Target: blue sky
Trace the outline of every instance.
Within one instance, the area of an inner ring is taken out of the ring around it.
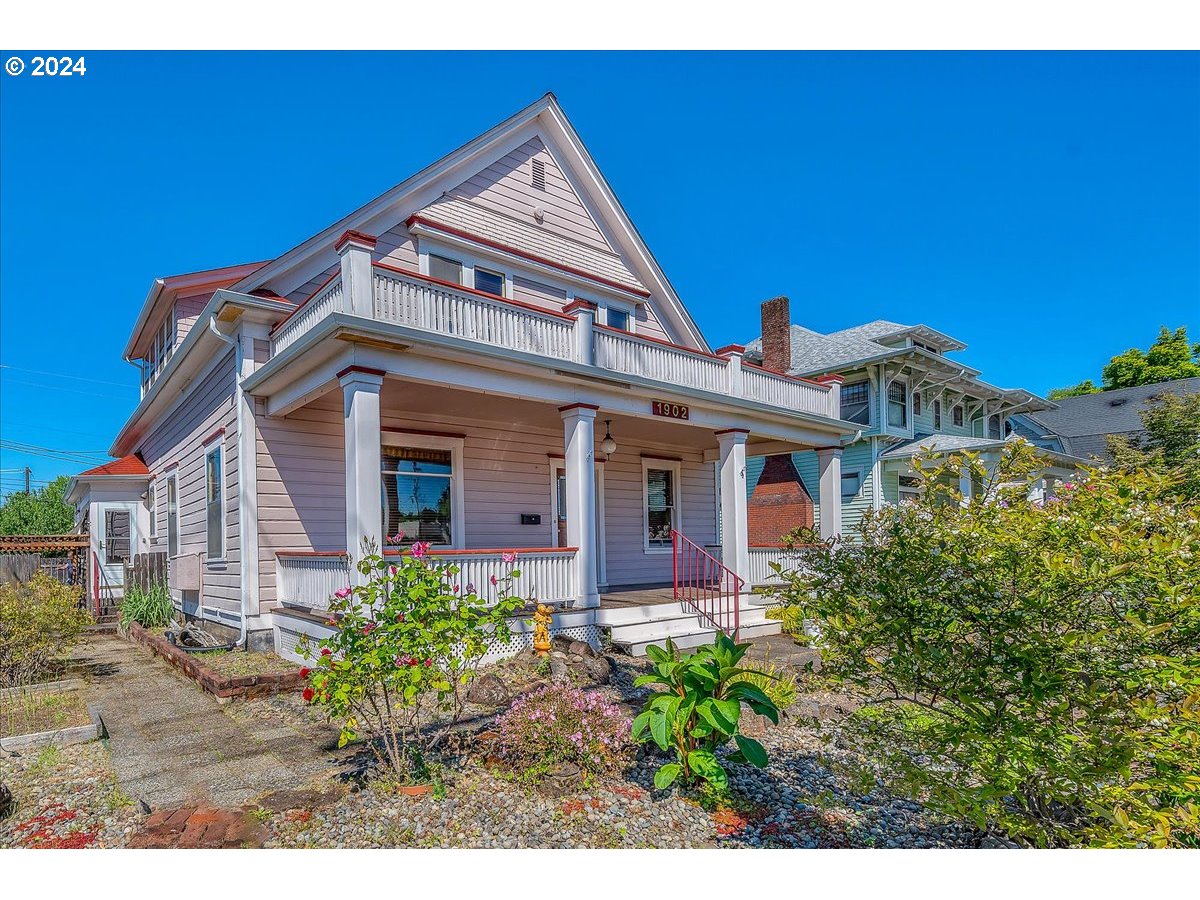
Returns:
[[[88,53],[83,78],[0,77],[0,365],[0,435],[7,441],[92,454],[105,450],[137,400],[136,373],[119,355],[153,277],[273,257],[550,90],[554,92],[713,346],[757,337],[758,301],[785,292],[795,321],[823,332],[878,318],[927,323],[968,343],[961,358],[994,383],[1040,391],[1098,375],[1110,355],[1151,342],[1160,325],[1185,326],[1200,341],[1200,54],[1123,53],[472,54],[359,53],[259,54]],[[87,467],[80,462],[2,450],[0,491],[28,464],[36,482]]]

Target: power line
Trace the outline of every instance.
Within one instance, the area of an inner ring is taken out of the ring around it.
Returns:
[[[8,369],[32,374],[63,378],[91,383],[128,388],[133,386],[126,382],[114,382],[61,373],[39,370],[34,370],[8,364],[0,363],[0,369]]]
[[[90,391],[86,391],[49,384],[44,384],[16,379],[9,378],[4,380],[3,384],[9,385],[14,384],[33,387],[42,390],[50,390],[90,396],[127,402],[131,398],[108,394]]]

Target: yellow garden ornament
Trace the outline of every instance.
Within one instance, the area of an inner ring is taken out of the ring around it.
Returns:
[[[549,606],[539,603],[533,617],[534,634],[533,639],[534,650],[541,656],[546,656],[549,652],[551,647],[549,629],[553,616],[552,610]]]

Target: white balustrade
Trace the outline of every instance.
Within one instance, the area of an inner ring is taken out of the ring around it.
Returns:
[[[272,353],[277,354],[285,350],[328,315],[342,310],[343,289],[340,274],[326,285],[310,300],[293,313],[272,337]]]
[[[281,602],[319,610],[327,608],[333,592],[349,585],[350,572],[348,558],[344,555],[298,553],[294,554],[278,553],[277,558],[277,599]]]
[[[635,375],[672,385],[690,387],[721,394],[730,394],[729,365],[725,360],[605,328],[595,328],[595,364],[599,367],[626,374]]]
[[[831,391],[828,387],[786,377],[744,364],[742,372],[744,397],[800,412],[805,412],[835,418],[840,417],[840,410],[833,408]]]
[[[440,285],[436,283],[390,270],[375,269],[375,314],[377,319],[505,348],[563,360],[575,360],[574,320],[568,316],[535,310]]]
[[[751,546],[749,550],[749,576],[747,580],[751,586],[768,585],[780,585],[784,583],[783,578],[772,568],[771,563],[778,563],[784,571],[798,571],[803,564],[803,548],[789,550],[781,547],[773,547]]]

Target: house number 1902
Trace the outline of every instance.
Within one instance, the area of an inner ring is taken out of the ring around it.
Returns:
[[[656,416],[685,420],[689,418],[689,409],[687,405],[656,400],[652,402],[652,413]]]

